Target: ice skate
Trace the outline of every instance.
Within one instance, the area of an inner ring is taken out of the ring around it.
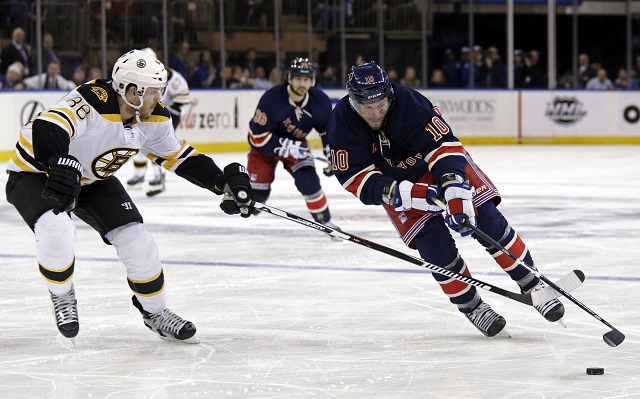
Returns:
[[[336,225],[331,221],[327,221],[329,222],[323,223],[323,224],[328,227],[341,232],[342,230],[341,228]],[[337,237],[331,236],[331,239],[336,242],[343,241],[341,238]]]
[[[144,181],[144,175],[140,176],[135,176],[130,179],[127,181],[127,185],[134,187],[139,187]]]
[[[157,333],[161,339],[168,341],[177,341],[197,344],[200,340],[195,336],[196,330],[194,324],[180,317],[167,308],[160,312],[152,314],[144,310],[134,294],[132,300],[134,305],[142,314],[144,324],[152,331]]]
[[[67,338],[74,338],[79,333],[79,324],[76,298],[74,289],[72,284],[71,289],[68,293],[59,296],[52,293],[50,293],[53,304],[53,310],[57,326],[62,335]]]
[[[563,304],[557,299],[553,299],[549,301],[533,307],[548,321],[551,322],[560,322],[560,324],[566,327],[565,323],[562,319],[564,315],[565,311]],[[540,280],[539,283],[531,289],[522,292],[526,294],[544,289],[547,286]]]
[[[161,172],[160,176],[157,177],[150,181],[149,182],[149,191],[145,194],[150,197],[161,193],[166,190],[165,189],[165,174]]]
[[[492,337],[497,335],[502,332],[504,333],[500,334],[510,337],[504,328],[506,325],[505,319],[494,311],[488,304],[482,301],[476,308],[466,315],[467,319],[481,332],[488,337]]]

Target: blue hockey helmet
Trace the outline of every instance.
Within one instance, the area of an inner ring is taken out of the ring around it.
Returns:
[[[291,83],[291,79],[296,76],[302,76],[310,78],[312,87],[315,83],[315,71],[312,64],[308,58],[298,57],[293,59],[290,65],[288,81]]]
[[[346,84],[346,86],[352,106],[359,104],[368,104],[375,103],[387,98],[392,102],[394,92],[389,79],[385,71],[380,68],[375,62],[371,61],[358,66],[352,66]]]

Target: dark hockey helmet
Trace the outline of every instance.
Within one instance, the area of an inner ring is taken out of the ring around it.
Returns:
[[[298,57],[293,59],[290,65],[288,80],[291,85],[291,79],[296,76],[303,76],[311,78],[311,86],[315,85],[315,72],[312,64],[308,58]]]
[[[359,104],[369,104],[378,102],[385,98],[389,98],[390,103],[393,99],[394,92],[389,79],[385,71],[380,68],[375,62],[371,61],[358,66],[352,66],[347,81],[346,86],[352,106]]]

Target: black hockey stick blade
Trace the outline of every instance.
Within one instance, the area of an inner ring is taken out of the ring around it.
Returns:
[[[618,330],[596,313],[578,300],[570,294],[543,275],[539,273],[538,277],[552,288],[586,312],[613,330],[603,335],[603,340],[610,346],[615,347],[624,341],[625,336]],[[471,230],[480,237],[505,254],[515,260],[518,258],[496,241],[470,222],[465,218],[463,225]]]
[[[609,346],[614,347],[618,346],[620,344],[624,341],[625,337],[625,335],[618,330],[614,328],[614,329],[603,335],[603,339]]]

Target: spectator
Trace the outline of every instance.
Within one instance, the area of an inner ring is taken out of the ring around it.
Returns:
[[[18,61],[9,66],[5,75],[0,75],[0,90],[21,90],[25,89],[23,81],[24,68],[22,64]]]
[[[404,85],[404,86],[412,88],[416,88],[421,87],[421,81],[418,79],[416,69],[412,66],[407,66],[403,77],[400,81],[400,84]]]
[[[4,47],[0,53],[0,73],[6,74],[7,68],[16,61],[22,63],[24,67],[23,77],[29,76],[29,48],[25,41],[25,31],[21,28],[17,27],[12,32],[11,39],[11,43]]]
[[[195,66],[193,75],[189,81],[189,86],[192,88],[207,88],[212,87],[214,81],[218,75],[218,74],[213,62],[213,57],[210,50],[205,49],[200,52],[198,64]]]
[[[269,75],[269,82],[274,86],[278,84],[283,83],[283,73],[281,69],[277,68],[272,68]]]
[[[102,70],[99,68],[94,66],[94,67],[89,68],[89,71],[87,77],[89,82],[90,81],[96,80],[98,79],[102,79]]]
[[[339,87],[338,79],[335,73],[335,68],[332,66],[327,66],[322,73],[317,79],[316,86],[322,88],[334,88]]]
[[[251,78],[254,78],[256,75],[255,70],[259,64],[257,61],[257,54],[255,48],[249,48],[244,55],[244,59],[239,62],[240,67],[244,70],[247,69],[249,72]]]
[[[448,87],[446,80],[445,75],[442,69],[435,69],[432,74],[429,82],[429,86],[433,88],[441,88]]]
[[[257,66],[255,70],[256,74],[255,78],[252,79],[253,83],[252,84],[255,89],[265,89],[265,90],[270,88],[273,86],[270,81],[266,78],[266,73],[265,69],[261,66]]]
[[[573,74],[568,70],[563,73],[561,77],[558,81],[556,87],[558,89],[573,89]]]
[[[72,82],[67,80],[60,75],[60,64],[52,60],[47,66],[47,72],[24,79],[24,84],[27,89],[57,89],[72,90],[77,86]]]
[[[169,67],[178,72],[189,81],[190,76],[189,71],[188,54],[189,56],[190,46],[188,41],[183,41],[179,46],[177,52],[173,55],[169,61]]]
[[[398,83],[399,81],[399,76],[397,71],[395,70],[397,69],[389,68],[387,72],[389,80],[394,83]]]
[[[366,62],[364,56],[360,54],[358,54],[355,59],[355,66],[358,66],[364,64]]]
[[[86,82],[87,82],[86,72],[85,68],[81,66],[77,66],[74,70],[72,74],[71,81],[77,86],[78,86]]]
[[[42,61],[42,67],[45,68],[48,66],[52,60],[62,66],[61,61],[53,49],[54,41],[53,35],[50,33],[45,33],[42,38],[42,49],[41,53]],[[31,59],[30,70],[35,73],[38,71],[37,58],[37,54],[32,54]]]
[[[195,19],[197,11],[196,3],[195,1],[181,2],[175,1],[177,2],[172,2],[172,9],[170,13],[170,20],[173,26],[173,31],[174,35],[173,40],[174,43],[181,43],[182,41],[186,41],[190,43],[197,43],[197,33],[195,27]]]
[[[250,86],[245,73],[241,66],[237,65],[233,65],[231,68],[231,77],[227,81],[227,87],[230,89],[234,89],[247,88]]]
[[[514,52],[513,69],[514,73],[514,77],[518,75],[520,73],[522,73],[518,71],[524,67],[524,54],[522,50],[520,49],[515,49]]]
[[[589,80],[597,76],[597,71],[590,65],[590,61],[589,56],[585,53],[581,53],[578,57],[578,88],[585,88]]]
[[[634,90],[638,89],[638,84],[636,80],[628,73],[626,69],[620,68],[616,79],[614,85],[616,89],[625,90]]]
[[[444,54],[444,61],[442,66],[442,70],[444,77],[445,83],[447,87],[457,87],[461,86],[459,73],[460,71],[460,62],[456,60],[456,57],[454,53],[451,49],[447,48]]]
[[[21,1],[11,0],[9,7],[9,17],[10,27],[14,29],[17,28],[27,29],[30,23],[36,16],[31,12],[32,8],[36,1],[37,0],[25,0]]]
[[[530,52],[523,55],[524,63],[523,67],[518,69],[518,73],[515,77],[515,87],[522,88],[545,88],[546,86],[544,79],[544,74],[539,64],[539,52],[536,50],[531,50]]]
[[[505,65],[500,56],[496,47],[492,46],[487,49],[487,51],[484,56],[481,64],[478,69],[477,81],[478,83],[477,87],[498,88],[503,88],[507,86],[507,70]]]
[[[472,65],[471,60],[470,47],[463,46],[460,51],[460,56],[459,71],[458,75],[459,77],[460,87],[467,88],[471,87],[470,82],[471,67]]]
[[[614,87],[612,82],[607,76],[607,71],[603,68],[599,68],[597,71],[597,76],[591,79],[587,82],[586,89],[589,90],[612,90]]]

